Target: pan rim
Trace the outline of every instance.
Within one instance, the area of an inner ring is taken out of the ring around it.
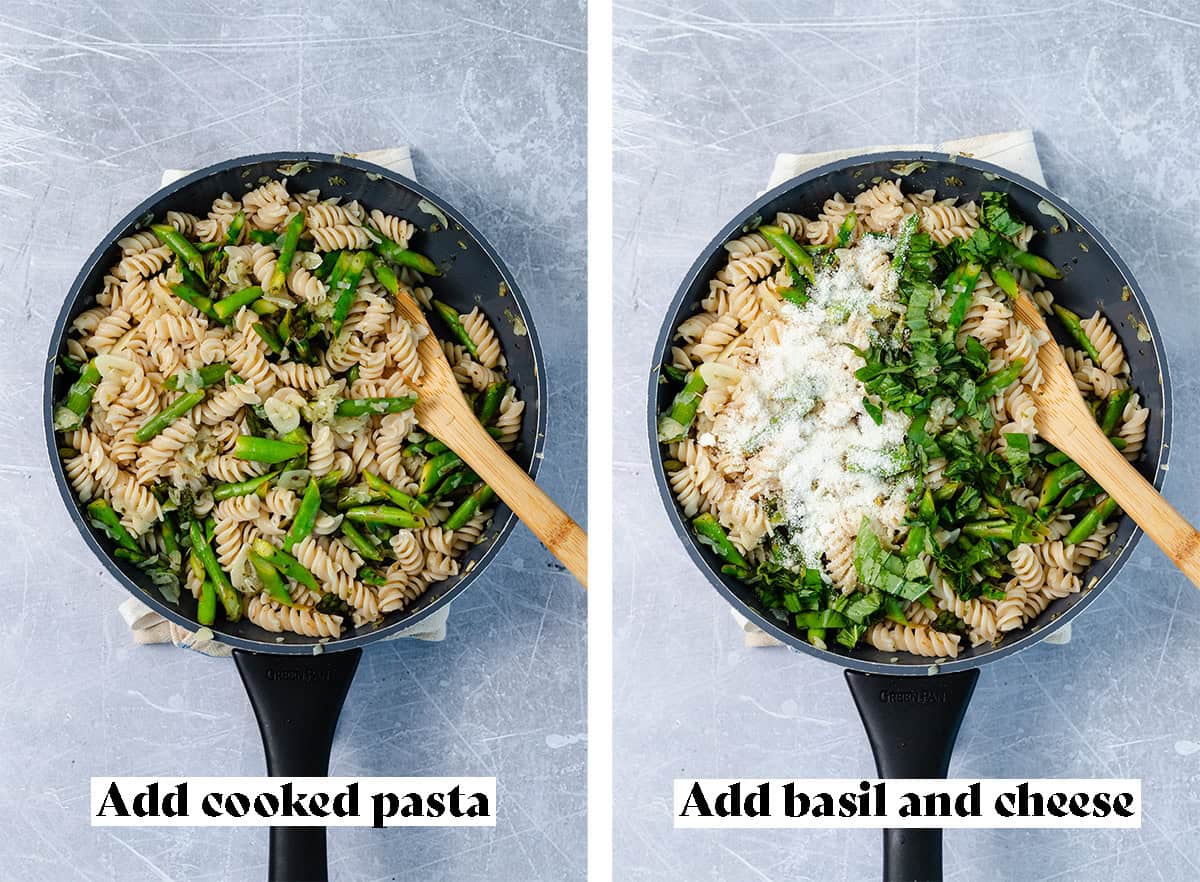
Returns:
[[[667,479],[662,449],[657,440],[657,393],[662,373],[662,363],[675,331],[672,320],[691,297],[691,291],[712,256],[761,209],[778,198],[802,190],[828,175],[865,165],[886,162],[928,162],[973,169],[1023,188],[1051,204],[1090,236],[1116,268],[1141,311],[1144,323],[1149,330],[1162,392],[1162,436],[1150,483],[1161,492],[1169,456],[1173,417],[1169,371],[1159,329],[1144,294],[1130,270],[1105,236],[1089,221],[1048,188],[1000,166],[962,155],[922,150],[893,150],[858,154],[821,165],[764,192],[739,212],[705,245],[684,276],[667,308],[651,357],[647,398],[647,421],[650,463],[668,520],[691,559],[710,584],[739,613],[790,648],[820,660],[865,673],[918,677],[971,669],[1005,658],[1039,643],[1081,613],[1111,583],[1126,564],[1144,532],[1137,525],[1105,574],[1068,609],[1035,630],[1022,629],[1022,636],[1010,643],[982,651],[970,657],[941,661],[930,658],[928,665],[879,662],[817,648],[785,629],[739,597],[701,551],[681,513]]]
[[[429,201],[473,240],[497,270],[527,331],[537,405],[537,416],[528,472],[535,479],[542,461],[548,421],[546,385],[542,351],[529,307],[510,271],[488,239],[451,204],[424,185],[387,168],[349,155],[304,151],[278,151],[239,156],[200,168],[154,191],[114,225],[87,257],[68,290],[51,332],[43,380],[43,423],[50,468],[68,514],[87,545],[109,573],[129,594],[179,626],[193,633],[207,627],[217,642],[248,651],[284,655],[305,655],[346,651],[399,635],[448,605],[479,578],[514,531],[517,519],[510,509],[502,524],[492,526],[497,535],[469,572],[430,604],[385,626],[339,639],[304,638],[307,642],[281,643],[253,640],[199,624],[158,596],[143,589],[118,567],[87,524],[79,502],[65,474],[53,422],[53,394],[54,372],[72,309],[80,300],[85,281],[115,242],[144,215],[155,210],[167,198],[201,180],[236,169],[263,163],[306,162],[348,167],[387,180]]]

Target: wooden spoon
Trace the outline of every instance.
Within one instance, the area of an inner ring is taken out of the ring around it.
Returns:
[[[410,384],[418,396],[415,412],[421,427],[429,431],[461,457],[575,577],[587,589],[587,534],[541,490],[527,473],[511,459],[482,426],[462,393],[444,353],[423,312],[407,290],[401,287],[395,298],[399,313],[416,329],[424,328],[427,333],[418,343],[418,353],[423,369],[421,379]]]
[[[1044,377],[1040,390],[1030,393],[1037,407],[1035,422],[1038,433],[1075,462],[1104,489],[1196,586],[1200,588],[1200,534],[1164,499],[1107,438],[1088,409],[1058,346],[1054,344],[1042,313],[1025,292],[1021,291],[1013,304],[1018,318],[1049,342],[1039,347],[1037,356]]]

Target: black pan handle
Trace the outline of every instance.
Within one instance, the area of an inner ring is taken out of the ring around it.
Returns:
[[[234,658],[258,722],[264,746],[268,775],[286,777],[326,777],[338,718],[363,651],[357,649],[311,656],[269,654],[234,650]],[[271,827],[268,878],[271,882],[328,882],[325,827]]]
[[[971,670],[923,678],[876,675],[847,670],[844,674],[867,734],[879,776],[883,778],[945,778],[956,738],[978,678],[978,669]],[[942,835],[940,829],[884,829],[884,882],[942,882]]]

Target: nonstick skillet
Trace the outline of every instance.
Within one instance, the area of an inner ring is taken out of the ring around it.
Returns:
[[[935,189],[939,198],[979,199],[981,190],[1005,191],[1022,218],[1039,229],[1033,248],[1064,270],[1064,279],[1047,284],[1058,303],[1089,316],[1098,307],[1109,319],[1125,350],[1135,386],[1151,410],[1144,450],[1137,466],[1160,490],[1170,442],[1170,382],[1155,323],[1142,293],[1127,267],[1097,229],[1044,187],[991,164],[959,156],[921,152],[889,152],[847,158],[815,169],[762,195],[730,221],[710,243],[690,269],[667,312],[655,348],[649,378],[648,432],[659,492],[678,537],[702,573],[734,608],[767,632],[795,650],[841,665],[866,730],[880,777],[925,778],[945,777],[955,740],[983,663],[998,660],[1036,643],[1074,618],[1107,587],[1127,560],[1141,532],[1128,517],[1122,517],[1112,542],[1115,552],[1094,564],[1083,578],[1093,587],[1053,602],[1034,622],[996,646],[967,647],[957,658],[931,668],[931,660],[861,646],[851,651],[839,645],[823,650],[810,645],[800,633],[761,608],[753,590],[721,572],[722,560],[696,539],[672,494],[657,437],[657,415],[668,407],[672,391],[660,378],[677,325],[695,311],[708,290],[708,281],[728,258],[722,245],[782,210],[815,217],[826,199],[839,192],[849,199],[880,180],[901,178],[905,190]],[[884,830],[884,879],[888,882],[942,879],[941,830]]]
[[[70,379],[54,369],[65,348],[70,321],[93,304],[106,270],[120,255],[116,241],[170,210],[204,214],[211,202],[225,192],[238,196],[286,168],[291,192],[319,189],[323,198],[340,196],[412,221],[419,229],[416,246],[446,270],[434,283],[439,298],[465,312],[477,304],[491,320],[507,358],[509,379],[526,405],[516,461],[533,475],[537,471],[546,425],[544,371],[533,319],[512,275],[489,244],[456,209],[422,185],[382,167],[344,156],[290,152],[255,155],[227,161],[191,174],[150,196],[117,224],[90,255],[71,288],[52,332],[46,369],[43,407],[46,439],[52,471],[69,514],[87,544],[118,584],[173,622],[193,632],[201,627],[196,618],[196,601],[185,591],[178,604],[167,603],[140,569],[113,557],[113,542],[91,526],[64,473],[51,415]],[[294,634],[270,634],[247,620],[210,626],[217,640],[234,647],[234,657],[260,727],[269,776],[326,776],[336,722],[365,645],[394,636],[440,609],[478,580],[516,523],[509,510],[500,504],[484,541],[463,555],[460,575],[432,586],[411,608],[390,613],[377,628],[353,630],[340,639],[323,641]],[[328,876],[324,827],[275,827],[270,834],[269,878],[273,880],[323,880]]]

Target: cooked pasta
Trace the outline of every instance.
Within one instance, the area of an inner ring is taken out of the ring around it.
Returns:
[[[983,192],[979,203],[936,198],[936,192],[904,193],[898,181],[881,181],[848,199],[838,194],[825,202],[815,219],[783,212],[725,245],[726,257],[695,312],[679,323],[662,373],[682,386],[660,418],[659,433],[672,491],[699,538],[725,560],[725,572],[753,586],[762,605],[818,646],[868,644],[879,650],[939,658],[957,656],[962,647],[1006,639],[1059,598],[1084,590],[1083,571],[1106,552],[1115,511],[1100,489],[1036,434],[1039,347],[1052,344],[1016,318],[1011,303],[1022,286],[1044,312],[1055,300],[1042,281],[1061,277],[1054,265],[1028,251],[1035,231],[1017,218],[1003,193]],[[1101,312],[1082,319],[1056,306],[1056,313],[1082,349],[1062,347],[1078,387],[1108,421],[1115,444],[1134,459],[1144,447],[1149,413],[1130,386],[1128,363],[1113,329]]]
[[[267,631],[336,638],[348,627],[369,627],[417,600],[430,586],[459,574],[461,557],[482,538],[491,519],[490,491],[418,424],[410,384],[421,377],[416,330],[393,307],[391,297],[401,285],[426,309],[434,294],[410,266],[391,268],[368,250],[387,239],[404,250],[421,231],[409,220],[309,192],[290,194],[286,181],[273,179],[236,198],[227,193],[197,214],[170,211],[162,223],[119,239],[119,255],[91,306],[74,319],[59,368],[78,375],[55,414],[66,476],[93,523],[115,542],[115,555],[140,567],[168,601],[178,602],[183,589],[197,601],[197,620],[213,625],[219,608],[230,622],[244,616]],[[502,445],[513,446],[520,434],[524,404],[504,377],[506,365],[499,337],[477,306],[443,327],[455,374]]]

